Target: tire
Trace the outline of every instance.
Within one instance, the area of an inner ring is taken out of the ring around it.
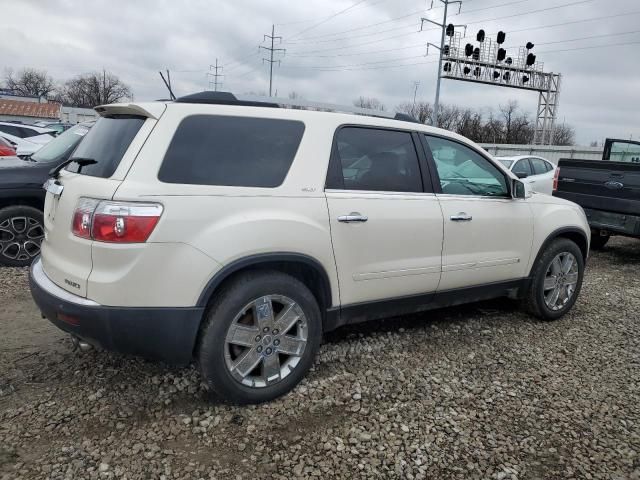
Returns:
[[[602,250],[609,240],[610,239],[610,235],[601,235],[599,231],[592,232],[590,245],[592,249],[597,250]]]
[[[40,252],[40,246],[44,237],[43,212],[31,206],[17,205],[0,209],[0,266],[21,267],[29,266]]]
[[[533,267],[532,272],[532,280],[524,302],[525,309],[532,315],[540,319],[548,321],[559,319],[573,307],[580,292],[585,268],[584,259],[580,248],[571,240],[564,238],[556,238],[539,257]],[[559,259],[561,267],[570,258],[569,254],[573,259],[573,265],[569,273],[559,274],[557,259]],[[560,289],[556,304],[553,303],[555,287],[550,286],[555,283]],[[569,285],[575,278],[575,283],[570,295]]]
[[[222,289],[208,309],[199,341],[197,356],[203,378],[210,388],[224,401],[239,404],[254,404],[272,400],[288,392],[298,384],[312,365],[320,344],[322,333],[321,314],[315,297],[305,285],[294,277],[275,271],[255,271],[238,276]],[[277,377],[269,374],[277,371]]]

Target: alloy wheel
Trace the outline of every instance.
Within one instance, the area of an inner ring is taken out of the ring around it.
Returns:
[[[301,360],[307,346],[308,332],[308,321],[301,307],[294,300],[282,295],[267,295],[258,298],[246,305],[236,316],[227,331],[224,351],[226,367],[235,380],[248,387],[259,388],[270,386],[286,378],[296,367]]]
[[[544,281],[543,292],[546,306],[553,311],[561,310],[571,299],[575,293],[579,275],[579,268],[577,259],[571,252],[561,252],[554,257],[546,272]]]
[[[44,237],[44,230],[42,224],[37,220],[28,216],[17,216],[6,219],[0,225],[0,255],[12,261],[27,261],[36,257],[40,252],[41,243]]]

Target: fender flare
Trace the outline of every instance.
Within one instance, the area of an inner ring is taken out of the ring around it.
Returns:
[[[529,272],[529,278],[531,278],[533,269],[541,256],[552,241],[559,237],[566,236],[566,234],[579,235],[584,241],[585,250],[579,244],[578,246],[583,253],[583,257],[586,263],[588,255],[589,239],[583,230],[577,227],[562,227],[551,232],[547,237],[540,247],[534,260],[531,265]]]
[[[199,296],[196,306],[201,307],[206,307],[215,290],[228,278],[233,274],[248,267],[260,266],[267,263],[282,262],[292,264],[296,263],[305,265],[312,268],[319,276],[321,283],[324,306],[327,310],[332,304],[332,292],[328,274],[320,262],[310,256],[304,254],[289,252],[276,252],[251,255],[238,259],[226,265],[211,278]]]

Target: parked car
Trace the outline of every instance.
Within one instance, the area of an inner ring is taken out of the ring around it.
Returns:
[[[101,117],[68,161],[69,165],[46,182],[45,232],[41,256],[30,267],[31,292],[42,313],[55,325],[88,344],[183,364],[197,358],[205,382],[224,399],[242,404],[268,401],[291,390],[312,366],[323,332],[350,323],[503,296],[521,299],[527,311],[544,320],[557,320],[573,307],[580,291],[589,245],[589,230],[583,210],[575,204],[551,196],[527,193],[525,185],[473,142],[461,136],[383,112],[355,110],[366,115],[304,110],[301,106],[328,109],[326,104],[283,105],[275,99],[253,100],[226,93],[203,92],[168,102],[115,104],[96,107]]]
[[[28,266],[40,252],[40,245],[44,235],[43,211],[45,192],[41,187],[47,179],[50,170],[65,161],[91,127],[93,123],[85,123],[74,127],[50,142],[31,156],[24,159],[8,157],[0,161],[0,266]]]
[[[604,248],[611,236],[618,235],[636,238],[640,238],[640,142],[620,139],[606,139],[602,160],[560,159],[559,164],[558,187],[554,195],[575,202],[584,208],[591,228],[593,248],[599,249]]]
[[[0,157],[15,156],[16,156],[16,151],[12,143],[7,140],[3,139],[5,138],[0,137]]]
[[[495,157],[498,161],[524,182],[530,186],[532,190],[539,193],[552,194],[555,175],[557,167],[550,161],[541,157],[526,155],[524,156],[511,156]]]
[[[52,130],[56,136],[71,128],[74,124],[69,123],[57,122],[49,122],[51,123],[43,122],[39,122],[38,125],[44,128]]]
[[[19,138],[27,139],[43,135],[48,135],[52,137],[57,133],[54,129],[38,127],[33,125],[19,124],[11,122],[0,122],[0,132],[6,133]]]
[[[1,138],[11,143],[15,148],[17,156],[24,158],[28,157],[32,155],[45,145],[51,141],[54,137],[48,134],[46,134],[24,138],[17,137],[0,131],[0,138]]]

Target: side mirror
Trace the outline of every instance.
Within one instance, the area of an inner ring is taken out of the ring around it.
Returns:
[[[522,199],[527,198],[526,185],[522,182],[516,179],[512,180],[512,186],[511,190],[512,198],[517,198]]]
[[[528,174],[524,172],[514,172],[516,176],[520,179],[523,179],[528,177]]]

